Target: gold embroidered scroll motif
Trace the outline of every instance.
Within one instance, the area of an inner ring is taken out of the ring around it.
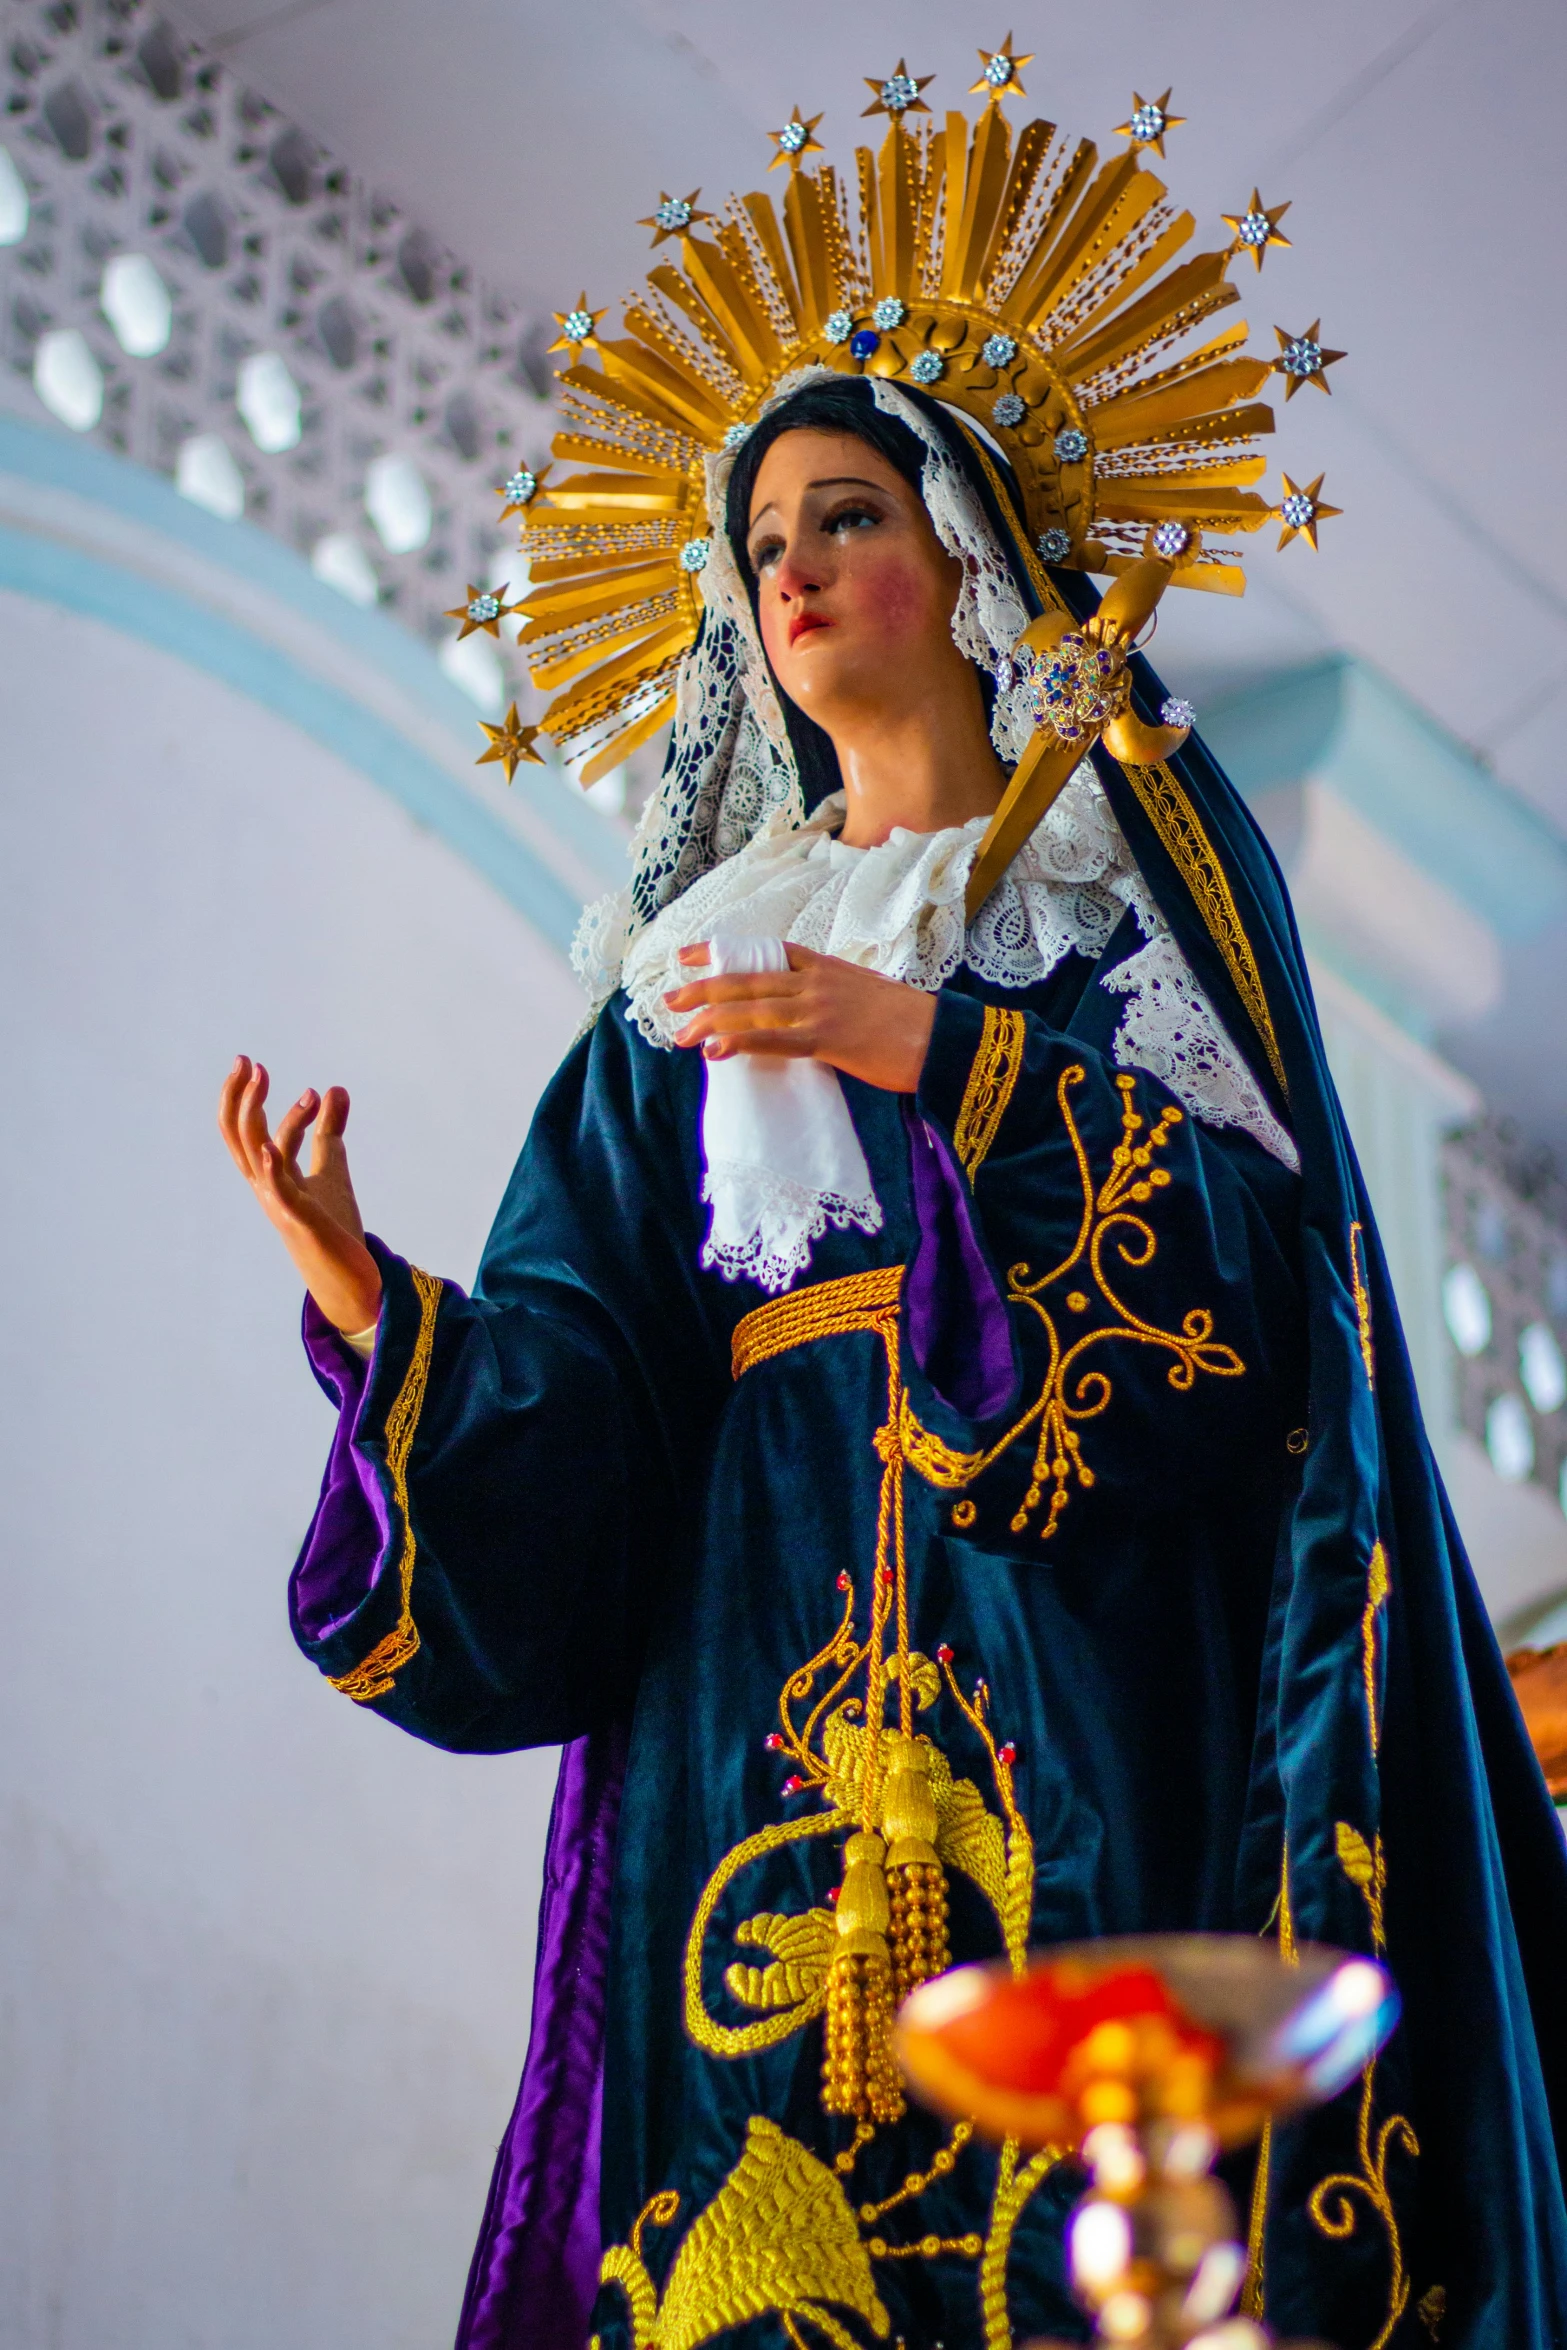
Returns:
[[[1421,2155],[1417,2136],[1407,2117],[1394,2113],[1378,2124],[1376,2118],[1376,2059],[1364,2069],[1356,2129],[1357,2170],[1328,2174],[1313,2189],[1306,2205],[1313,2224],[1328,2239],[1344,2242],[1355,2234],[1362,2207],[1370,2211],[1386,2238],[1388,2249],[1388,2294],[1384,2322],[1367,2350],[1386,2350],[1406,2311],[1412,2290],[1389,2175],[1390,2156],[1397,2150],[1413,2160]],[[1385,1911],[1387,1868],[1380,1832],[1369,1839],[1350,1822],[1335,1823],[1335,1846],[1341,1869],[1364,1899],[1373,1951],[1381,1958],[1386,1952]],[[1367,1598],[1362,1620],[1363,1660],[1369,1746],[1375,1761],[1381,1733],[1376,1670],[1376,1625],[1390,1588],[1385,1549],[1379,1541],[1373,1549],[1367,1577]]]
[[[410,1266],[411,1277],[420,1304],[420,1322],[407,1372],[386,1419],[387,1464],[402,1534],[399,1573],[401,1604],[398,1623],[356,1668],[330,1680],[331,1686],[357,1703],[369,1703],[392,1690],[397,1672],[418,1652],[421,1639],[412,1617],[411,1596],[417,1548],[410,1512],[407,1471],[427,1388],[442,1281]]]

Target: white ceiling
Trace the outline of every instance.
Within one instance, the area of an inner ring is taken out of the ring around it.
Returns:
[[[1373,662],[1567,830],[1567,438],[1559,424],[1567,348],[1560,239],[1567,212],[1567,14],[1558,0],[1103,0],[1071,10],[1056,1],[1015,21],[1029,107],[1108,145],[1137,88],[1191,117],[1168,141],[1168,183],[1208,235],[1259,186],[1269,205],[1289,197],[1291,246],[1242,280],[1257,348],[1322,316],[1324,341],[1348,349],[1329,400],[1307,388],[1280,413],[1274,460],[1347,511],[1323,528],[1321,553],[1256,540],[1245,603],[1187,595],[1161,615],[1160,667],[1197,702],[1255,670],[1342,646]],[[601,306],[641,277],[649,234],[635,225],[662,192],[759,185],[774,129],[797,101],[840,157],[862,133],[863,80],[905,56],[938,103],[962,103],[981,43],[994,47],[1009,25],[963,0],[574,0],[177,0],[176,14],[260,88],[504,288],[553,310],[585,288]],[[1531,958],[1529,986],[1551,985],[1563,1081],[1526,1122],[1567,1144],[1567,935]],[[1480,1081],[1506,1101],[1516,1092],[1504,1057]]]

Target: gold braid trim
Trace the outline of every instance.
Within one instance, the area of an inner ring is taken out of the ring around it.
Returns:
[[[1019,2141],[1007,2138],[1002,2146],[989,2233],[986,2239],[979,2276],[981,2310],[986,2350],[1013,2350],[1013,2337],[1006,2291],[1007,2267],[1014,2233],[1025,2206],[1041,2182],[1063,2159],[1063,2149],[1048,2145],[1030,2156],[1021,2169],[1018,2165]]]
[[[331,1686],[360,1705],[375,1700],[392,1690],[396,1673],[415,1655],[422,1643],[411,1613],[411,1594],[417,1547],[410,1514],[407,1469],[425,1397],[433,1349],[437,1313],[443,1282],[412,1266],[409,1271],[420,1303],[420,1322],[409,1366],[386,1420],[387,1463],[404,1535],[399,1565],[401,1605],[398,1623],[356,1668],[341,1676],[329,1677]]]
[[[981,1035],[954,1129],[954,1149],[971,1185],[992,1146],[1015,1089],[1022,1065],[1026,1025],[1020,1012],[986,1006]]]
[[[1159,838],[1187,886],[1224,960],[1262,1041],[1273,1072],[1287,1100],[1288,1085],[1258,966],[1224,870],[1191,802],[1166,764],[1150,767],[1127,765],[1122,768]]]
[[[1246,2277],[1239,2305],[1243,2314],[1260,2322],[1265,2314],[1265,2264],[1267,2212],[1270,2192],[1272,2125],[1271,2118],[1264,2122],[1257,2158],[1249,2216]],[[1283,1849],[1279,1895],[1275,1910],[1280,1954],[1286,1965],[1299,1965],[1290,1891],[1288,1841],[1286,1836]]]
[[[895,1266],[874,1269],[779,1296],[745,1316],[735,1328],[731,1341],[732,1375],[737,1381],[745,1372],[796,1347],[818,1339],[861,1331],[875,1331],[891,1349],[896,1344],[897,1312],[904,1268]]]
[[[1363,1226],[1357,1221],[1350,1226],[1349,1237],[1352,1284],[1356,1310],[1359,1343],[1369,1387],[1375,1388],[1375,1366],[1371,1306],[1365,1263],[1364,1236]]]

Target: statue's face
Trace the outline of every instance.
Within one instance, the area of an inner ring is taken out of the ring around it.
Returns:
[[[960,564],[943,550],[917,491],[876,451],[855,436],[811,428],[780,434],[761,462],[752,496],[746,549],[758,579],[760,630],[776,676],[788,695],[830,734],[907,708],[912,689],[919,698],[951,670],[954,687],[973,693],[974,680],[952,637],[950,625],[961,577]]]

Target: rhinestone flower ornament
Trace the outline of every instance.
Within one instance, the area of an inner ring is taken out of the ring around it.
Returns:
[[[499,623],[518,608],[505,602],[507,589],[492,590],[469,582],[464,602],[448,611],[444,616],[459,623],[458,643],[476,631],[484,631],[499,640]]]
[[[1169,131],[1183,125],[1186,119],[1169,113],[1169,104],[1172,93],[1168,88],[1158,100],[1151,100],[1134,91],[1133,108],[1128,120],[1117,128],[1116,136],[1126,136],[1136,145],[1149,147],[1162,157],[1165,152],[1163,141]]]
[[[1286,381],[1286,403],[1304,383],[1310,382],[1325,393],[1332,393],[1326,370],[1345,355],[1342,351],[1324,349],[1320,339],[1320,319],[1301,334],[1291,335],[1281,328],[1275,328],[1280,351],[1272,366]]]
[[[1001,395],[996,401],[992,412],[995,422],[1003,428],[1012,428],[1022,421],[1027,411],[1025,401],[1016,393],[1008,392]]]
[[[804,148],[809,133],[805,121],[793,118],[776,134],[780,148],[786,156],[799,154]]]
[[[1174,560],[1187,551],[1191,543],[1191,532],[1185,524],[1173,520],[1160,523],[1153,531],[1152,542],[1156,554],[1166,560]]]
[[[1058,431],[1054,440],[1054,452],[1058,461],[1062,463],[1077,463],[1086,456],[1088,449],[1087,434],[1077,427],[1066,427]]]
[[[1009,364],[1016,355],[1018,346],[1015,338],[1004,334],[993,334],[986,339],[981,350],[981,357],[986,366],[998,368]]]
[[[1055,526],[1041,533],[1037,542],[1039,554],[1049,563],[1063,563],[1071,553],[1071,538],[1065,529]]]
[[[1162,702],[1159,714],[1161,722],[1168,726],[1189,728],[1195,723],[1195,710],[1191,702],[1171,695]]]
[[[526,465],[518,466],[497,489],[496,493],[503,501],[500,520],[504,521],[514,513],[524,512],[544,486],[553,468],[552,463],[536,469]]]
[[[901,299],[895,296],[887,296],[877,301],[872,312],[873,325],[883,331],[892,331],[901,326],[907,317],[907,307]]]
[[[692,209],[691,203],[687,199],[665,198],[655,209],[655,218],[658,226],[668,230],[677,230],[685,227],[691,219]]]
[[[829,343],[840,345],[848,341],[853,332],[853,316],[848,310],[840,309],[830,314],[824,323],[823,330],[824,337]]]
[[[885,78],[862,77],[873,94],[872,103],[862,111],[866,117],[885,113],[896,120],[909,111],[927,114],[930,110],[920,93],[934,76],[911,76],[905,59],[900,58],[894,72]]]
[[[1030,700],[1036,724],[1054,733],[1062,744],[1071,745],[1095,736],[1128,705],[1131,689],[1123,650],[1116,644],[1098,644],[1078,632],[1065,634],[1044,659],[1031,655]]]
[[[1308,485],[1301,487],[1286,473],[1283,477],[1284,496],[1275,511],[1283,527],[1278,544],[1281,549],[1297,536],[1302,536],[1315,551],[1317,545],[1317,527],[1322,520],[1338,515],[1342,510],[1325,503],[1319,498],[1324,477],[1321,473]]]
[[[1278,223],[1291,206],[1288,202],[1272,207],[1265,206],[1258,190],[1254,188],[1249,207],[1241,214],[1221,216],[1234,235],[1231,251],[1249,253],[1260,272],[1266,252],[1272,246],[1287,248],[1292,241],[1279,230]]]
[[[922,385],[929,385],[939,381],[945,372],[946,362],[942,354],[934,350],[928,349],[917,354],[910,367],[910,373],[913,380]]]
[[[696,538],[689,541],[681,548],[679,559],[683,568],[690,573],[699,573],[707,566],[710,550],[710,541],[705,538]]]
[[[1018,56],[1012,50],[1012,36],[1010,32],[997,52],[988,52],[981,48],[977,51],[981,64],[981,76],[970,88],[969,94],[983,94],[991,104],[1004,95],[1027,96],[1020,78],[1020,70],[1032,62],[1032,53]]]

